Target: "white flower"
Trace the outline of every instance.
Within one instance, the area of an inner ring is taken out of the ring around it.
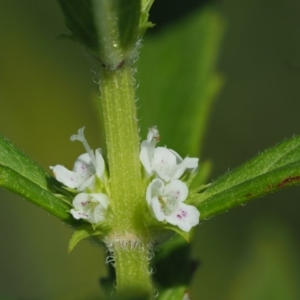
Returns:
[[[143,141],[141,144],[140,159],[145,169],[148,176],[150,176],[155,173],[162,179],[167,182],[173,179],[179,179],[187,169],[195,170],[198,165],[198,158],[191,158],[187,157],[183,159],[174,151],[165,147],[159,147],[155,148],[156,144],[159,140],[159,135],[158,130],[154,127],[150,128],[148,133],[147,140]]]
[[[102,193],[93,193],[89,194],[85,193],[79,193],[74,199],[72,204],[74,208],[70,211],[75,219],[84,219],[92,224],[96,224],[104,220],[109,201],[107,196]]]
[[[71,141],[78,140],[82,142],[84,147],[87,152],[79,156],[75,162],[72,172],[61,165],[57,165],[53,167],[50,167],[53,171],[55,178],[60,182],[66,186],[70,188],[75,188],[79,191],[82,191],[93,183],[95,176],[101,179],[103,177],[105,169],[105,164],[100,149],[95,150],[95,155],[89,146],[84,136],[84,128],[78,129],[78,135],[71,136]]]
[[[199,219],[200,215],[199,211],[194,206],[183,203],[188,195],[188,188],[185,183],[177,179],[173,179],[165,185],[163,181],[159,178],[155,179],[148,185],[146,193],[146,199],[153,212],[155,216],[158,221],[166,221],[171,224],[179,227],[182,231],[188,232],[191,228],[199,223]]]

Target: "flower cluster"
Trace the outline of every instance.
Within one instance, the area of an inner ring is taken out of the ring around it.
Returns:
[[[183,180],[198,169],[198,158],[193,158],[187,157],[183,159],[174,151],[165,147],[155,147],[159,140],[159,133],[155,126],[149,129],[146,141],[141,142],[140,160],[144,168],[148,184],[146,190],[145,199],[155,218],[160,222],[164,221],[170,224],[177,226],[183,231],[188,232],[191,228],[199,223],[200,212],[193,206],[183,202],[188,198],[188,186]],[[63,166],[57,165],[51,168],[57,180],[69,189],[76,192],[76,195],[72,202],[72,208],[70,212],[75,219],[83,219],[92,224],[98,224],[104,222],[107,217],[107,210],[110,202],[109,195],[108,177],[105,168],[105,163],[100,149],[92,150],[85,139],[84,132],[84,128],[80,128],[77,135],[71,136],[71,141],[77,140],[82,142],[86,152],[78,157],[71,172]]]
[[[100,149],[92,151],[85,138],[84,133],[84,128],[78,129],[78,134],[70,137],[71,141],[77,140],[83,143],[86,152],[78,157],[74,164],[73,171],[68,170],[64,166],[58,165],[49,168],[51,168],[57,180],[70,189],[75,189],[78,193],[74,198],[72,203],[73,207],[70,212],[75,219],[84,219],[93,224],[97,224],[105,220],[107,210],[109,203],[109,198],[107,193],[100,191],[105,190],[106,182],[105,164]]]
[[[141,143],[140,159],[145,170],[146,176],[152,179],[146,190],[146,200],[154,215],[158,221],[165,221],[171,224],[179,227],[183,231],[188,232],[191,228],[199,223],[200,214],[196,207],[184,203],[188,196],[188,187],[181,179],[188,172],[195,172],[198,166],[198,158],[191,158],[187,157],[183,159],[174,151],[165,147],[155,147],[160,138],[159,133],[156,127],[149,128],[149,131],[146,140]]]

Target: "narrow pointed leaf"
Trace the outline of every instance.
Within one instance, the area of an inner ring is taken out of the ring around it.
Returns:
[[[201,151],[206,128],[213,102],[221,87],[223,81],[221,77],[216,71],[216,64],[220,43],[224,28],[224,24],[219,14],[211,8],[205,8],[179,24],[171,27],[153,37],[146,38],[138,67],[138,76],[141,83],[137,91],[139,95],[139,110],[141,121],[142,136],[146,136],[147,128],[157,124],[161,137],[161,143],[183,155],[198,156]],[[141,84],[147,81],[151,84]]]
[[[194,201],[201,213],[201,218],[204,219],[228,210],[231,208],[245,203],[252,199],[256,198],[265,194],[273,192],[289,186],[300,185],[300,136],[296,136],[272,148],[265,151],[245,164],[226,174],[214,182],[202,193],[195,196]]]
[[[176,226],[171,225],[167,225],[163,227],[166,229],[171,230],[175,232],[181,236],[186,242],[189,242],[190,241],[189,232],[185,232],[180,229]]]
[[[99,236],[103,234],[103,232],[99,230],[94,230],[90,224],[85,223],[85,224],[80,225],[74,232],[69,242],[68,252],[70,253],[79,242],[84,239],[93,236]]]
[[[29,157],[7,140],[7,139],[0,136],[0,186],[18,194],[40,207],[44,209],[49,213],[70,224],[76,223],[68,212],[69,206],[60,199],[55,196],[51,189],[55,181],[45,170]]]
[[[49,181],[51,177],[46,171],[31,158],[25,154],[22,150],[13,145],[7,138],[0,136],[0,166],[7,167],[12,170],[16,172],[26,178],[30,178],[31,181],[40,187],[44,189],[48,189]]]
[[[122,44],[122,48],[127,49],[133,46],[136,42],[138,38],[139,32],[139,25],[141,9],[141,5],[140,0],[119,0],[115,2],[117,2],[117,6],[119,18],[118,27],[120,39],[120,43]]]
[[[73,39],[76,40],[94,53],[97,53],[99,46],[97,39],[97,32],[93,16],[92,4],[90,0],[75,0],[71,1],[67,0],[58,0],[65,17],[65,24],[70,31]]]
[[[159,295],[157,299],[160,300],[189,300],[188,294],[186,290],[186,287],[182,286],[177,286],[179,287],[175,287],[163,290]]]
[[[154,0],[141,0],[141,9],[140,26],[139,24],[140,30],[140,37],[142,37],[147,29],[147,28],[155,26],[154,25],[154,24],[148,21],[149,17],[149,12]]]

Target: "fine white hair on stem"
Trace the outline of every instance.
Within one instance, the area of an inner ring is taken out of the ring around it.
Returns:
[[[150,261],[154,258],[155,254],[153,248],[153,243],[149,242],[151,243],[148,243],[148,258],[147,256],[148,261]]]
[[[94,82],[97,86],[99,83],[99,75],[95,74],[92,78],[93,84]]]
[[[114,268],[115,264],[114,255],[113,246],[112,244],[106,243],[107,248],[106,253],[108,253],[108,254],[105,261],[106,264],[111,264]]]
[[[110,255],[106,257],[105,263],[107,264],[111,264],[112,266],[116,265],[114,263],[115,261],[113,256],[111,255]]]
[[[133,118],[138,122],[142,121],[141,120],[141,118],[135,117]]]
[[[140,248],[144,248],[144,243],[143,243],[141,238],[133,234],[129,233],[120,234],[114,233],[105,239],[105,243],[107,247],[112,252],[115,246],[119,246],[124,249],[128,251],[131,251]]]

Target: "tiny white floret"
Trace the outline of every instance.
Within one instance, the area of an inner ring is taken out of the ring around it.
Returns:
[[[97,224],[105,220],[106,214],[107,209],[109,201],[107,195],[100,193],[93,193],[89,194],[85,193],[79,193],[74,199],[72,204],[74,208],[70,211],[75,219],[84,219],[89,222],[93,224]]]
[[[150,128],[148,133],[147,140],[144,140],[141,144],[140,158],[142,165],[143,165],[148,176],[155,174],[160,178],[167,182],[173,179],[179,179],[183,175],[186,170],[196,170],[198,166],[198,158],[193,158],[187,157],[184,159],[181,158],[179,154],[172,150],[165,147],[159,147],[155,148],[156,144],[159,140],[159,135],[158,131],[155,127]]]
[[[165,184],[160,178],[156,178],[148,185],[146,193],[146,199],[148,204],[151,208],[155,217],[159,221],[166,221],[171,224],[177,226],[182,230],[186,232],[189,232],[191,228],[199,223],[200,212],[194,206],[183,203],[186,199],[188,195],[188,188],[185,183],[177,179],[172,179],[169,183]]]
[[[89,146],[84,136],[84,128],[78,129],[78,135],[74,135],[71,137],[71,141],[78,140],[82,142],[87,152],[79,156],[76,160],[72,171],[68,170],[68,169],[61,165],[52,166],[50,167],[52,170],[56,179],[64,185],[70,188],[77,189],[78,191],[82,191],[86,188],[91,186],[96,175],[99,179],[103,178],[105,168],[105,164],[100,149],[96,149],[94,153]]]

